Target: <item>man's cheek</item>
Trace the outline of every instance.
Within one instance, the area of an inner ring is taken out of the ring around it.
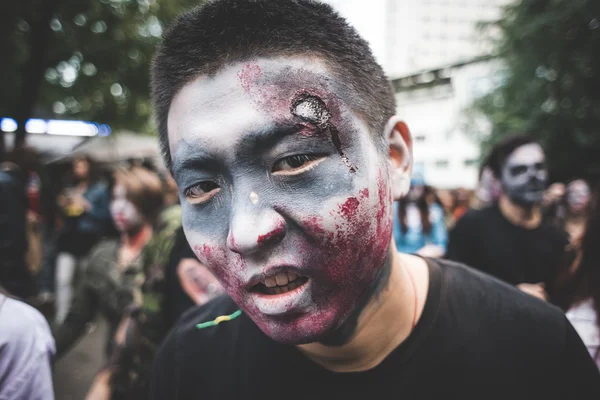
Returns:
[[[330,259],[327,272],[331,279],[338,280],[348,273],[348,268],[371,265],[376,269],[387,254],[391,238],[391,190],[381,177],[376,186],[362,188],[355,195],[349,196],[333,205],[324,207],[320,215],[303,219],[303,224],[325,251],[321,256]],[[368,273],[365,269],[361,267],[359,274]]]
[[[230,256],[219,246],[205,243],[199,244],[194,244],[194,240],[191,240],[190,245],[194,253],[200,262],[206,266],[232,297],[236,297],[237,292],[241,285],[237,277],[236,270],[245,268],[245,263],[241,260]]]

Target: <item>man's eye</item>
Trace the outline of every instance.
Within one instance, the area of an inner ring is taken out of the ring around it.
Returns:
[[[523,165],[517,165],[519,166],[514,166],[510,168],[510,171],[511,175],[516,177],[516,176],[524,174],[527,170],[528,169],[527,166]]]
[[[324,155],[296,155],[284,158],[276,162],[272,169],[272,173],[275,175],[295,175],[310,170],[326,158]]]
[[[184,194],[190,204],[198,204],[205,203],[217,194],[221,190],[218,184],[214,182],[209,181],[205,181],[200,183],[185,190]]]

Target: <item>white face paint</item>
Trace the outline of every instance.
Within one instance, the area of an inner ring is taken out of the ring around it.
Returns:
[[[374,288],[386,265],[392,237],[393,215],[388,152],[380,150],[368,126],[350,106],[344,87],[327,69],[312,59],[298,58],[256,60],[224,67],[211,78],[201,77],[185,85],[174,98],[169,111],[168,128],[174,176],[180,189],[185,234],[199,261],[211,270],[241,309],[271,338],[286,343],[308,343],[337,330],[360,305],[361,299]],[[214,161],[222,166],[218,172],[209,167]]]
[[[532,206],[541,203],[546,185],[547,177],[547,172],[545,164],[545,156],[542,149],[538,144],[533,143],[519,147],[513,151],[507,159],[502,170],[501,182],[503,191],[513,202],[522,206]]]
[[[116,184],[113,190],[113,195],[110,207],[111,215],[117,229],[121,232],[127,232],[140,227],[144,222],[144,220],[137,208],[127,197],[127,192],[125,187],[120,184]]]

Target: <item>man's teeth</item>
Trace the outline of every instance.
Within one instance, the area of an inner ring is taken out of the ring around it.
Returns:
[[[269,278],[268,278],[262,283],[266,286],[270,288],[277,286],[277,283],[275,278],[273,277]]]
[[[268,278],[263,281],[263,284],[268,288],[273,288],[276,294],[287,292],[290,288],[283,288],[292,282],[294,282],[298,277],[297,273],[291,272],[281,272],[273,277]]]
[[[280,273],[275,276],[275,279],[278,286],[283,286],[287,285],[288,281],[288,277],[286,273]]]

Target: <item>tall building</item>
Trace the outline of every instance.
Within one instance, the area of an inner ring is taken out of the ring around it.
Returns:
[[[477,97],[487,92],[500,82],[502,78],[500,62],[488,58],[492,49],[477,27],[479,23],[498,20],[502,14],[502,8],[514,0],[368,0],[325,0],[343,15],[370,44],[377,59],[393,82],[396,93],[398,115],[404,116],[413,134],[415,153],[415,169],[423,173],[428,184],[442,188],[474,188],[477,183],[480,151],[477,134],[482,132],[471,132],[472,125],[467,124],[466,111]],[[478,121],[478,126],[485,126],[485,121]]]
[[[450,64],[467,61],[489,52],[489,47],[477,28],[478,23],[500,19],[502,8],[513,0],[328,0],[323,0],[331,5],[355,27],[370,44],[376,57],[391,78],[412,74],[418,71],[436,68]]]
[[[384,39],[386,46],[385,58],[383,62],[388,73],[392,77],[410,74],[416,71],[437,68],[445,65],[468,61],[490,52],[490,48],[478,29],[478,23],[497,20],[501,17],[502,7],[510,2],[509,0],[388,0],[386,4],[386,35]]]

